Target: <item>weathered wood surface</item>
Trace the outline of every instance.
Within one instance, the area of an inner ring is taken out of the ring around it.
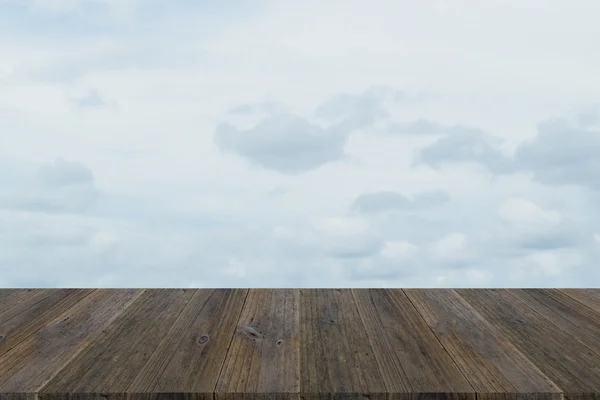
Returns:
[[[147,399],[263,400],[396,399],[449,399],[463,400],[543,399],[600,400],[600,289],[0,289],[0,400]]]

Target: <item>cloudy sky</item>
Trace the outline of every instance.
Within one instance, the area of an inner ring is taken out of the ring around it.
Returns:
[[[595,0],[303,0],[236,0],[215,2],[179,0],[0,0],[0,287],[600,287],[600,51],[599,1]]]

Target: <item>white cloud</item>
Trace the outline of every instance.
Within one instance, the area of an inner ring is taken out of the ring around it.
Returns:
[[[326,163],[339,160],[344,157],[343,147],[348,132],[338,132],[325,130],[318,126],[312,124],[300,117],[292,115],[280,114],[265,119],[253,128],[248,130],[240,130],[228,123],[223,123],[218,126],[215,135],[215,141],[222,150],[237,153],[260,166],[285,173],[294,174],[311,170],[317,168]]]
[[[522,228],[529,226],[534,225],[539,229],[544,229],[557,226],[561,221],[561,214],[555,211],[546,211],[529,201],[522,199],[516,199],[512,198],[507,200],[499,207],[498,214],[502,221],[508,224],[518,226]]]
[[[497,214],[500,225],[495,229],[495,236],[493,240],[500,240],[511,246],[516,246],[521,248],[538,249],[566,248],[574,246],[578,242],[582,240],[580,230],[572,221],[568,221],[557,210],[545,210],[529,200],[518,198],[509,198],[499,206]]]
[[[407,241],[386,241],[383,247],[380,252],[383,257],[396,260],[403,260],[408,259],[414,256],[418,249],[418,248]]]
[[[356,218],[334,217],[320,218],[313,222],[313,244],[327,255],[338,257],[360,257],[367,256],[378,251],[381,245],[381,239],[378,233],[372,229],[366,220]]]
[[[481,286],[485,287],[487,285],[493,280],[494,274],[490,271],[482,269],[470,269],[465,272],[467,286]]]
[[[530,277],[538,278],[553,277],[557,278],[569,274],[570,270],[575,269],[581,266],[585,259],[580,252],[572,250],[550,250],[532,253],[519,260],[512,269],[510,276],[513,281],[522,281]]]
[[[466,248],[467,238],[465,234],[459,232],[455,232],[444,237],[432,245],[432,251],[435,257],[445,262],[452,262],[461,260],[466,256],[465,252]]]
[[[366,214],[394,211],[411,210],[444,204],[450,200],[449,194],[441,190],[430,190],[417,193],[410,198],[398,192],[390,191],[383,191],[363,193],[354,200],[352,207],[356,211]]]
[[[98,194],[94,184],[94,179],[91,170],[80,162],[68,161],[58,158],[52,163],[46,163],[39,168],[35,177],[22,188],[15,193],[8,194],[4,199],[0,199],[0,207],[53,213],[76,212],[84,212],[97,198]]]

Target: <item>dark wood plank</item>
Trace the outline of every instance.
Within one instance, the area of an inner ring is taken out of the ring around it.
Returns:
[[[0,315],[0,334],[3,338],[0,341],[0,357],[7,353],[13,348],[33,334],[49,322],[81,300],[92,293],[94,289],[46,289],[34,292],[30,292],[26,297],[17,302],[10,308]],[[6,369],[11,367],[6,364],[2,364]],[[8,370],[4,372],[8,374]]]
[[[0,393],[0,400],[38,400],[37,397],[36,393],[20,393],[16,392],[18,393]]]
[[[600,313],[600,289],[558,289],[563,293],[573,298],[582,304],[595,311]]]
[[[361,319],[350,289],[300,289],[301,313],[301,364],[300,377],[301,381],[300,392],[305,396],[332,393],[334,398],[344,398],[368,393],[371,398],[387,399],[387,388],[369,342],[368,335]]]
[[[20,293],[15,293],[12,299],[8,299],[10,303],[3,304],[5,310],[0,313],[0,326],[5,326],[8,321],[13,320],[13,325],[15,322],[15,317],[20,317],[21,321],[33,320],[40,316],[37,314],[42,314],[55,305],[56,300],[52,300],[38,304],[52,295],[59,296],[67,296],[73,292],[68,290],[46,289],[41,289],[34,292],[28,292],[24,291]],[[37,305],[37,307],[31,308]]]
[[[69,393],[82,392],[124,392],[161,342],[168,336],[171,329],[197,289],[146,289],[119,317],[116,321],[105,329],[93,342],[42,388],[41,392]]]
[[[213,394],[197,393],[186,393],[182,392],[168,393],[152,393],[108,392],[87,392],[65,393],[46,393],[48,392],[39,394],[39,398],[26,400],[112,400],[213,400]],[[22,399],[14,399],[18,400]]]
[[[0,291],[0,400],[263,400],[365,400],[449,400],[559,399],[576,400],[600,400],[600,289],[198,289],[4,289]]]
[[[177,321],[127,389],[131,393],[158,392],[176,392],[203,393],[210,398],[214,389],[245,300],[248,293],[248,289],[202,289],[197,291]]]
[[[231,399],[231,396],[222,396],[221,393],[245,393],[247,398],[258,399],[254,394],[271,393],[287,394],[286,399],[297,398],[300,391],[299,361],[300,357],[300,318],[299,305],[300,297],[298,289],[250,289],[218,381],[215,390],[217,400]]]
[[[511,289],[507,291],[533,309],[539,314],[543,316],[553,325],[565,332],[573,338],[579,341],[595,353],[595,355],[600,361],[600,313],[595,312],[587,307],[583,307],[578,301],[567,295],[555,289]]]
[[[531,360],[566,393],[588,393],[592,394],[600,391],[600,368],[597,357],[587,347],[567,333],[557,327],[549,320],[521,301],[505,289],[476,290],[472,289],[458,289],[458,293],[481,314],[498,328],[517,348]]]
[[[414,306],[401,289],[353,289],[354,296],[377,360],[381,368],[386,385],[391,393],[431,393],[435,392],[448,393],[463,393],[462,398],[475,399],[475,391]]]
[[[91,289],[91,294],[86,290],[77,290],[70,293],[81,293],[80,296],[70,296],[75,298],[82,297],[79,302],[72,302],[69,308],[55,307],[63,311],[29,337],[0,358],[0,369],[4,372],[0,378],[0,392],[36,392],[59,370],[89,343],[96,336],[100,335],[102,328],[116,318],[123,309],[139,294],[142,290],[102,289]],[[67,289],[61,289],[56,293],[61,293]],[[56,303],[63,304],[64,300]]]
[[[48,296],[51,292],[47,289],[0,289],[0,320],[2,320],[2,314],[22,301],[27,299],[41,292],[46,292]]]
[[[404,291],[415,306],[476,391],[479,397],[486,397],[485,393],[513,393],[517,398],[526,397],[528,393],[547,393],[547,398],[560,399],[560,389],[529,360],[520,352],[493,326],[486,320],[452,289],[405,289]]]

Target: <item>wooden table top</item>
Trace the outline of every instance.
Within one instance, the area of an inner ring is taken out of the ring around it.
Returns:
[[[0,391],[2,399],[127,399],[132,398],[199,399],[235,398],[328,399],[454,398],[469,399],[505,398],[600,399],[600,289],[0,289]]]

